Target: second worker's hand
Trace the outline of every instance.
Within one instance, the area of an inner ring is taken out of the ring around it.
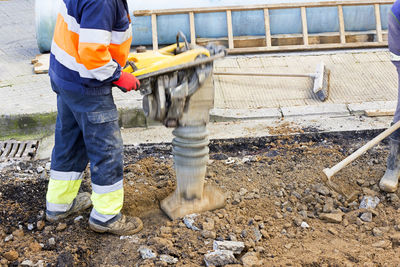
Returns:
[[[132,74],[122,71],[119,79],[117,80],[112,83],[124,92],[128,92],[132,90],[138,90],[140,87],[140,81]]]

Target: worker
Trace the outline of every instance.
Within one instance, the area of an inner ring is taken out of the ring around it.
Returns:
[[[142,230],[143,224],[139,218],[126,216],[121,214],[124,196],[123,187],[123,145],[118,120],[118,112],[112,96],[112,87],[116,86],[125,92],[139,89],[140,83],[132,74],[120,71],[126,62],[130,48],[132,37],[130,18],[126,0],[62,0],[60,4],[51,50],[49,74],[53,91],[57,94],[57,106],[58,112],[55,133],[55,144],[52,152],[50,178],[46,198],[46,217],[48,221],[55,222],[89,208],[93,204],[89,220],[89,227],[96,232],[106,232],[119,235],[130,235]],[[83,173],[90,162],[92,193],[78,193],[82,181]]]
[[[384,175],[381,179],[379,185],[382,190],[388,192],[394,192],[397,190],[399,177],[400,177],[400,130],[396,130],[395,132],[391,134],[389,142],[390,144],[390,150],[389,155],[387,161],[387,167],[386,171]],[[388,15],[388,41],[390,54],[392,63],[396,66],[400,84],[400,1],[397,0],[393,5]],[[395,112],[393,120],[393,124],[400,120],[400,101],[398,97],[396,112]],[[399,87],[399,98],[400,96],[400,85]]]

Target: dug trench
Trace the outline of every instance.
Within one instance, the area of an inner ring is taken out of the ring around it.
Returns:
[[[325,185],[322,170],[337,163],[376,135],[379,131],[335,133],[302,133],[303,129],[284,127],[275,131],[277,136],[251,139],[213,140],[210,145],[210,157],[206,180],[222,189],[228,196],[226,208],[200,214],[189,220],[170,221],[159,209],[159,202],[174,190],[175,180],[170,144],[155,144],[125,147],[125,201],[123,212],[129,215],[138,216],[144,221],[144,228],[139,234],[132,236],[117,236],[93,233],[87,228],[88,211],[59,223],[49,223],[44,220],[45,196],[48,174],[45,161],[17,162],[7,164],[0,173],[0,266],[7,266],[144,266],[204,266],[207,253],[213,251],[214,240],[244,242],[244,248],[225,264],[234,266],[399,266],[400,260],[400,201],[398,193],[388,194],[380,191],[377,184],[385,169],[388,145],[384,142],[375,147],[335,176],[333,180],[347,193],[356,192],[353,199],[348,200]],[[364,197],[372,198],[378,205],[369,209],[359,208]],[[82,190],[90,191],[89,173],[85,174]]]

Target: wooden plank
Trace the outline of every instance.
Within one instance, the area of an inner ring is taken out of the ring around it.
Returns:
[[[194,12],[189,12],[190,27],[191,43],[193,45],[197,44],[196,43],[196,34],[195,27]]]
[[[339,24],[340,40],[341,44],[345,44],[346,43],[345,30],[344,18],[343,11],[343,7],[342,5],[338,5],[338,16]]]
[[[264,8],[264,13],[265,31],[265,42],[267,47],[271,47],[272,45],[271,36],[270,21],[269,10],[267,7],[265,10]]]
[[[154,51],[158,50],[158,40],[157,23],[157,16],[156,14],[152,14],[151,16],[152,32],[152,39],[153,49]]]
[[[309,44],[308,39],[308,27],[307,22],[306,9],[303,5],[303,7],[301,7],[301,15],[302,25],[303,39],[303,43],[304,45],[308,45]]]
[[[35,57],[36,58],[31,61],[33,65],[34,63],[34,72],[37,74],[44,74],[48,73],[50,57],[50,56],[49,52],[48,54],[40,54]]]
[[[337,49],[360,48],[387,47],[387,42],[360,42],[358,43],[332,44],[309,45],[308,46],[302,45],[276,46],[268,47],[258,47],[240,48],[228,49],[228,54],[234,54],[255,53],[259,53],[268,52],[275,51],[273,52],[280,51],[291,51],[312,50],[316,50]]]
[[[380,6],[379,4],[375,4],[374,7],[375,12],[376,26],[376,30],[377,38],[378,42],[382,42],[383,40],[382,27],[380,11]]]
[[[318,2],[280,3],[259,5],[235,6],[222,6],[214,7],[192,8],[173,9],[155,10],[138,10],[133,12],[134,16],[149,16],[154,14],[161,15],[186,14],[190,12],[199,13],[224,12],[228,10],[235,11],[247,11],[252,10],[275,9],[300,8],[304,6],[305,7],[328,7],[340,5],[343,6],[352,6],[369,5],[380,4],[387,5],[392,4],[396,1],[390,0],[371,0],[373,1],[366,0],[352,1],[338,1]]]
[[[233,35],[232,20],[232,14],[231,10],[227,10],[226,12],[227,20],[228,38],[228,45],[229,49],[233,49],[234,47]]]
[[[366,110],[364,111],[365,115],[369,117],[392,116],[394,115],[395,111],[394,109],[379,109],[377,110]]]

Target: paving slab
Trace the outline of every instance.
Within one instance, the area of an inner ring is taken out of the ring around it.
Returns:
[[[282,114],[279,108],[255,109],[221,109],[215,108],[210,111],[210,116],[211,116],[210,120],[215,122],[219,121],[240,120],[258,119],[265,118],[281,118]]]
[[[397,105],[397,101],[377,101],[373,102],[355,103],[351,103],[347,105],[349,110],[351,114],[356,115],[365,115],[367,111],[368,112],[374,111],[390,111],[394,114]]]
[[[306,116],[317,116],[321,115],[334,116],[349,116],[350,114],[346,104],[326,104],[322,105],[299,106],[286,107],[282,107],[281,109],[283,116],[283,117]]]

